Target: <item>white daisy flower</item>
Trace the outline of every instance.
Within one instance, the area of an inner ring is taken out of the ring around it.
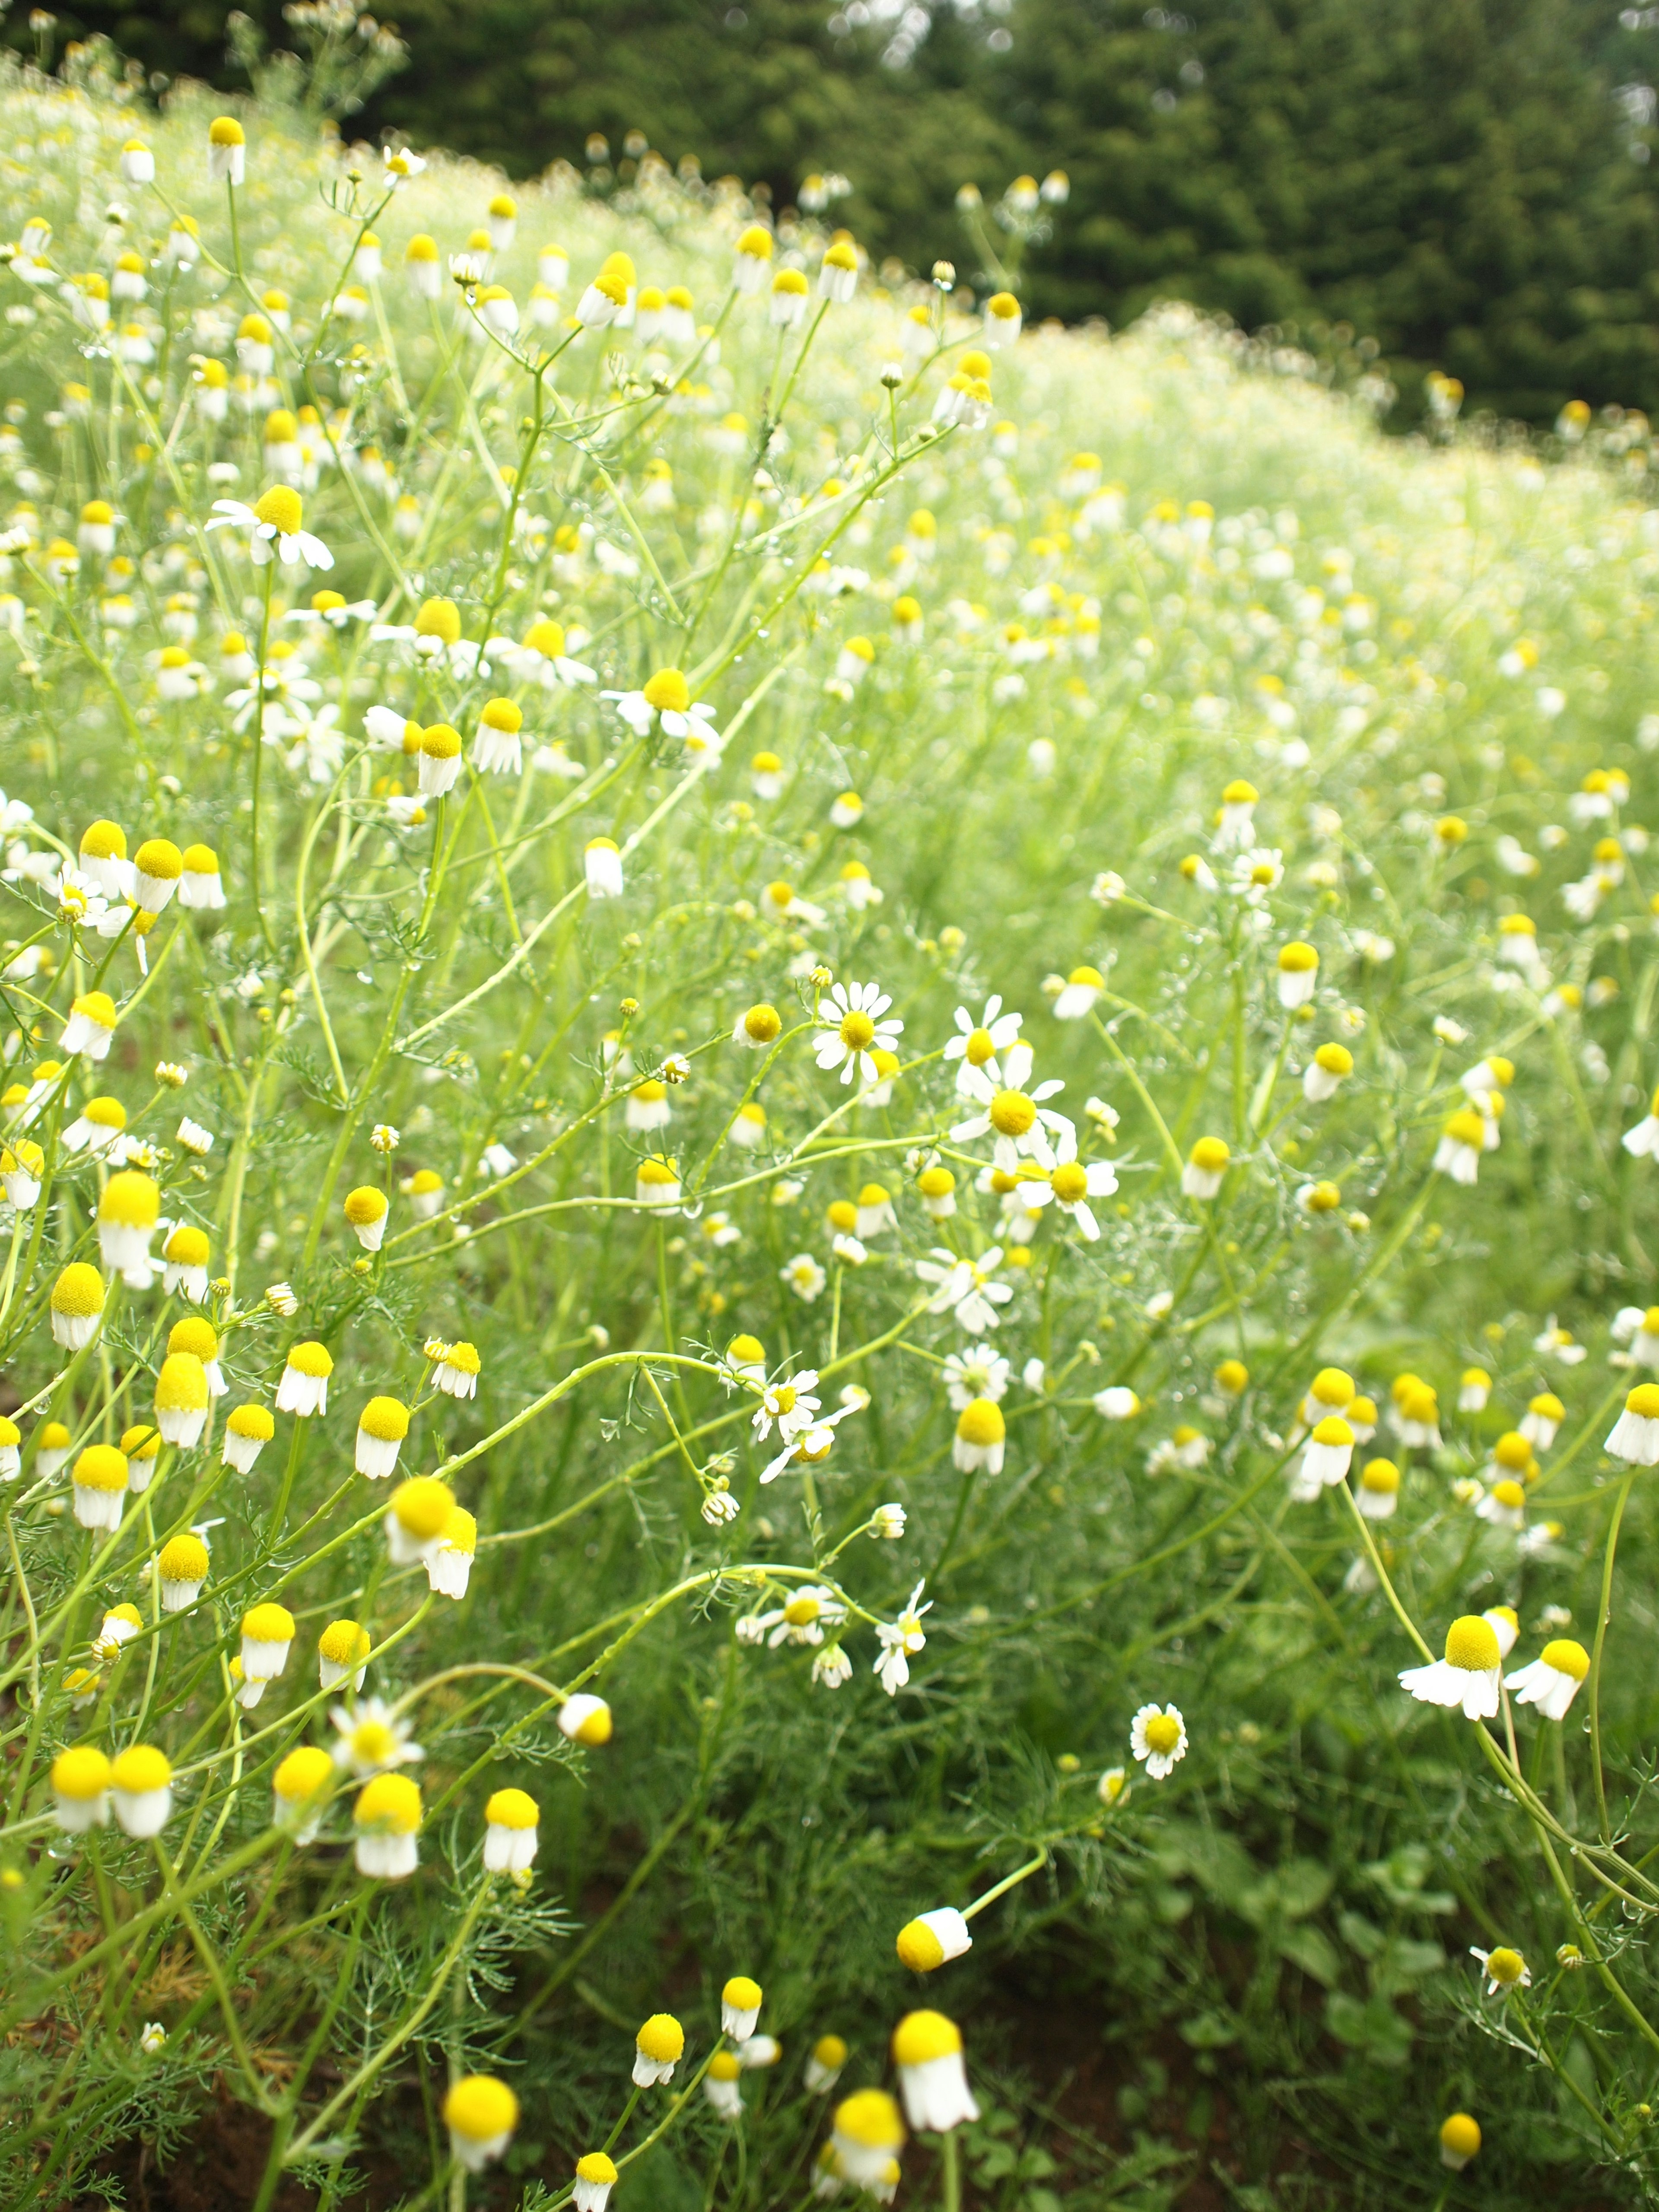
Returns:
[[[919,1581],[893,1624],[877,1624],[877,1636],[882,1649],[872,1667],[887,1694],[892,1698],[909,1680],[908,1658],[924,1650],[927,1638],[921,1627],[921,1618],[932,1608],[932,1601],[919,1603],[925,1583]]]
[[[818,1013],[819,1031],[812,1048],[820,1070],[827,1073],[841,1069],[840,1081],[849,1085],[857,1074],[866,1086],[875,1086],[883,1073],[872,1053],[878,1048],[891,1052],[904,1027],[902,1020],[884,1017],[892,1000],[873,981],[867,983],[833,984],[828,994],[830,1006]]]
[[[997,1307],[1009,1303],[1014,1295],[1012,1286],[994,1279],[1003,1259],[1002,1247],[992,1245],[975,1261],[960,1258],[941,1248],[934,1248],[930,1259],[915,1263],[919,1279],[939,1285],[929,1303],[929,1311],[938,1314],[951,1311],[958,1326],[971,1336],[980,1336],[998,1325]]]
[[[1144,1765],[1151,1779],[1165,1779],[1188,1752],[1188,1740],[1183,1717],[1173,1705],[1163,1708],[1153,1703],[1141,1706],[1133,1717],[1131,1726],[1131,1747],[1134,1758]]]
[[[986,1001],[980,1021],[975,1023],[965,1007],[957,1006],[954,1018],[957,1033],[945,1043],[943,1058],[960,1062],[955,1084],[959,1096],[976,1096],[969,1086],[969,1079],[975,1071],[984,1071],[994,1085],[1000,1086],[1001,1078],[995,1054],[1007,1050],[1016,1042],[1023,1023],[1023,1015],[1013,1012],[1003,1012],[1000,995],[994,995]]]

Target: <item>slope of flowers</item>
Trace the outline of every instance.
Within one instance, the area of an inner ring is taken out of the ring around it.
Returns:
[[[1646,426],[1565,417],[1565,462],[1460,440],[1392,447],[1303,363],[1172,311],[1120,337],[1024,330],[1012,295],[960,313],[947,278],[889,291],[830,229],[769,230],[740,197],[647,162],[620,203],[343,143],[285,111],[149,118],[83,57],[79,83],[5,80],[0,933],[5,1926],[0,2204],[51,2204],[183,2157],[229,2102],[253,2129],[252,2201],[694,2204],[1169,2203],[1211,2165],[1245,2191],[1287,2174],[1322,2201],[1510,2203],[1544,2164],[1570,2189],[1650,2188],[1652,1572],[1659,1323],[1653,1278],[1656,531],[1625,489]]]

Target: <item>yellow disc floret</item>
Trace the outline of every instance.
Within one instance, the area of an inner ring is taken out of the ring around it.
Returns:
[[[1457,1617],[1448,1629],[1443,1652],[1446,1664],[1465,1671],[1486,1673],[1497,1669],[1501,1661],[1497,1635],[1490,1622],[1479,1614]]]

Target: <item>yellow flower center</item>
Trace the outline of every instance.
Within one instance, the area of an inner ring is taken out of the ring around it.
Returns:
[[[1501,1663],[1497,1636],[1490,1623],[1480,1616],[1462,1616],[1453,1621],[1447,1633],[1444,1653],[1446,1664],[1466,1671],[1490,1672]]]
[[[1028,1133],[1035,1124],[1037,1109],[1033,1101],[1024,1093],[1015,1091],[1002,1091],[994,1099],[988,1111],[992,1126],[1000,1136],[1017,1138]]]
[[[853,1052],[865,1052],[872,1042],[876,1033],[874,1023],[868,1014],[859,1009],[853,1009],[846,1014],[840,1024],[839,1035],[842,1042]]]
[[[1167,1754],[1176,1747],[1180,1739],[1180,1723],[1169,1714],[1157,1714],[1146,1723],[1145,1734],[1149,1748],[1156,1753]]]
[[[989,1030],[982,1027],[976,1027],[971,1032],[967,1041],[965,1056],[969,1065],[977,1067],[982,1066],[994,1057],[995,1048]]]
[[[274,526],[280,535],[289,536],[300,531],[302,520],[302,505],[299,494],[289,486],[278,485],[266,491],[255,504],[254,512],[260,523]]]
[[[1061,1164],[1054,1170],[1049,1179],[1055,1196],[1062,1204],[1073,1205],[1080,1202],[1087,1196],[1087,1172],[1080,1164],[1073,1162]]]

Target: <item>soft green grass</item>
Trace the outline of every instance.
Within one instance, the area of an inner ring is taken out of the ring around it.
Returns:
[[[3,645],[9,1075],[21,1089],[100,975],[122,1011],[110,1056],[8,1097],[9,1129],[42,1146],[40,1197],[8,1231],[0,1352],[17,1403],[21,1475],[6,1491],[6,2098],[0,2203],[90,2202],[163,2165],[214,2153],[216,2084],[273,2203],[284,2154],[313,2202],[565,2202],[572,2163],[622,2116],[639,2021],[684,2022],[672,2087],[647,2091],[617,2142],[619,2204],[789,2212],[806,2199],[829,2106],[801,2083],[815,2039],[851,2046],[839,2092],[894,2082],[886,2040],[902,2014],[936,2007],[959,2024],[985,2118],[950,2158],[926,2133],[905,2152],[900,2203],[1505,2205],[1644,2202],[1658,2027],[1646,1942],[1653,1680],[1650,1481],[1602,1453],[1624,1390],[1612,1328],[1653,1296],[1651,1167],[1621,1141],[1659,1072],[1649,1036],[1654,553],[1619,460],[1638,425],[1547,466],[1458,441],[1387,444],[1292,361],[1176,317],[1108,343],[1055,332],[994,356],[994,420],[1013,428],[927,434],[935,396],[981,337],[933,301],[945,350],[888,393],[902,317],[866,276],[808,348],[727,293],[743,208],[664,179],[600,210],[558,184],[524,198],[494,279],[524,308],[544,240],[568,251],[567,312],[614,249],[647,284],[686,283],[714,347],[651,362],[636,331],[578,337],[540,376],[409,289],[404,250],[417,231],[449,253],[483,218],[495,180],[441,162],[380,206],[380,169],[319,141],[297,112],[246,117],[249,181],[204,183],[208,112],[184,102],[149,136],[154,191],[118,180],[133,122],[106,86],[11,81],[1,229],[52,223],[43,284],[4,280],[23,615]],[[64,1136],[90,1097],[112,1095],[140,1137],[168,1220],[199,1224],[230,1395],[116,1532],[89,1539],[40,1473],[46,1417],[77,1447],[149,1418],[180,1293],[117,1291],[95,1346],[54,1344],[46,1303],[60,1267],[94,1259],[103,1170]],[[487,677],[344,627],[283,619],[324,580],[248,562],[246,529],[204,532],[214,498],[268,483],[266,405],[328,420],[303,519],[331,548],[327,584],[404,624],[451,600],[466,641],[561,623],[601,685],[544,690],[501,644]],[[332,1743],[315,1643],[343,1615],[368,1628],[370,1692],[402,1703],[424,1754],[419,1872],[401,1884],[356,1871],[349,1785],[298,1847],[270,1825],[272,1773],[295,1745]],[[942,1056],[990,994],[1022,1016],[1085,1161],[1111,1162],[1088,1241],[983,1188],[990,1135]],[[1598,1662],[1562,1727],[1507,1704],[1490,1729],[1412,1701],[1395,1680],[1454,1618],[1510,1605],[1513,1668],[1553,1636]],[[48,878],[94,819],[218,851],[222,916],[173,902],[143,940],[66,923]],[[477,1518],[465,1595],[389,1560],[380,1527],[391,1488],[352,1474],[353,1433],[373,1393],[416,1407],[399,1472],[443,1473]],[[915,1264],[941,1244],[1012,1291],[987,1341],[1008,1362],[1000,1471],[956,1464],[945,1358],[969,1346]],[[1340,1482],[1297,1502],[1297,1410],[1316,1371],[1340,1368],[1382,1409],[1372,1456],[1402,1472],[1379,1561]],[[156,1843],[57,1831],[48,1770],[70,1741],[158,1745],[179,1771]],[[523,706],[523,775],[460,778],[412,821],[415,765],[365,739],[364,710],[387,705],[471,749],[486,700]],[[825,1412],[859,1389],[828,1455],[763,1485],[749,1388],[720,1364],[740,1332],[775,1376],[819,1370]],[[842,1087],[811,1048],[828,977],[879,984],[904,1024],[890,1099]],[[131,246],[147,262],[149,364],[111,360],[62,304],[59,283]],[[295,719],[338,708],[260,757],[226,693],[227,629],[297,647]],[[246,1477],[222,1468],[227,1406],[273,1402],[289,1346],[321,1342],[333,1359],[327,1413],[276,1434]],[[599,690],[678,667],[733,734],[706,773],[660,727],[638,743]],[[220,427],[191,395],[270,287],[291,295],[276,390]],[[477,2180],[453,2172],[440,2115],[448,2076],[483,2069],[513,2084],[519,2131]],[[716,2045],[721,1984],[763,1984],[776,2069],[746,2074],[739,2125],[695,2086]],[[1564,1403],[1518,1534],[1478,1511],[1493,1445],[1552,1390]],[[1473,1188],[1431,1165],[1462,1078],[1487,1054],[1514,1063]],[[894,1954],[910,1917],[1018,1879],[975,1917],[973,1950],[924,1982]],[[296,1624],[287,1668],[252,1711],[234,1701],[240,1617],[279,1599]],[[484,1875],[491,1791],[529,1790],[540,1808],[532,1886]],[[149,1562],[177,1532],[207,1522],[212,1564],[200,1600],[160,1612]],[[88,499],[111,501],[131,577],[53,556]],[[193,611],[211,688],[182,703],[156,689],[167,623]],[[366,222],[384,241],[365,322],[323,321]],[[1176,1705],[1188,1748],[1166,1780],[1130,1755],[1143,1705]],[[685,1054],[666,1137],[628,1126],[629,1085]],[[829,1591],[830,1637],[815,1650],[738,1626]],[[1438,1394],[1437,1446],[1389,1426],[1390,1388],[1408,1370]],[[665,1145],[695,1208],[654,1216],[636,1201],[640,1157]],[[896,1211],[838,1261],[830,1207],[878,1181]],[[481,1362],[476,1399],[434,1394],[423,1346],[465,1340]],[[932,1608],[890,1698],[873,1667],[911,1592]],[[616,1718],[604,1747],[567,1741],[554,1716],[574,1690],[602,1695]],[[384,1249],[361,1253],[341,1211],[349,1189],[392,1196]],[[1248,778],[1257,884],[1216,822],[1224,787]],[[1518,1948],[1531,1986],[1485,1998],[1469,1954]],[[203,259],[171,276],[150,258],[177,213],[199,223]],[[583,848],[625,847],[626,893],[591,902]],[[1304,1017],[1281,1007],[1280,949],[1318,951]],[[1353,1069],[1328,1104],[1306,1101],[1302,1071],[1340,1042]],[[1501,917],[1535,921],[1543,975],[1500,960]],[[1182,1191],[1201,1138],[1231,1164],[1213,1200]],[[931,1221],[917,1179],[931,1161],[956,1176],[957,1212]],[[1486,2134],[1455,2175],[1437,2131],[1455,2110]],[[1101,993],[1079,1019],[1056,1018],[1060,979],[1091,969]],[[108,1607],[143,1625],[112,1656],[89,1650]],[[775,1049],[732,1041],[757,1003],[778,1011]],[[440,1212],[418,1219],[402,1179],[442,1178]],[[856,690],[834,680],[849,637],[874,659]],[[781,1272],[800,1253],[825,1270],[810,1303]],[[758,1151],[733,1143],[752,1091],[768,1116]],[[174,1135],[181,1111],[214,1134],[198,1159]],[[1471,1365],[1491,1377],[1483,1411],[1459,1409]],[[850,1680],[815,1683],[812,1662],[844,1649]],[[1133,1391],[1136,1411],[1103,1418],[1096,1394]]]

